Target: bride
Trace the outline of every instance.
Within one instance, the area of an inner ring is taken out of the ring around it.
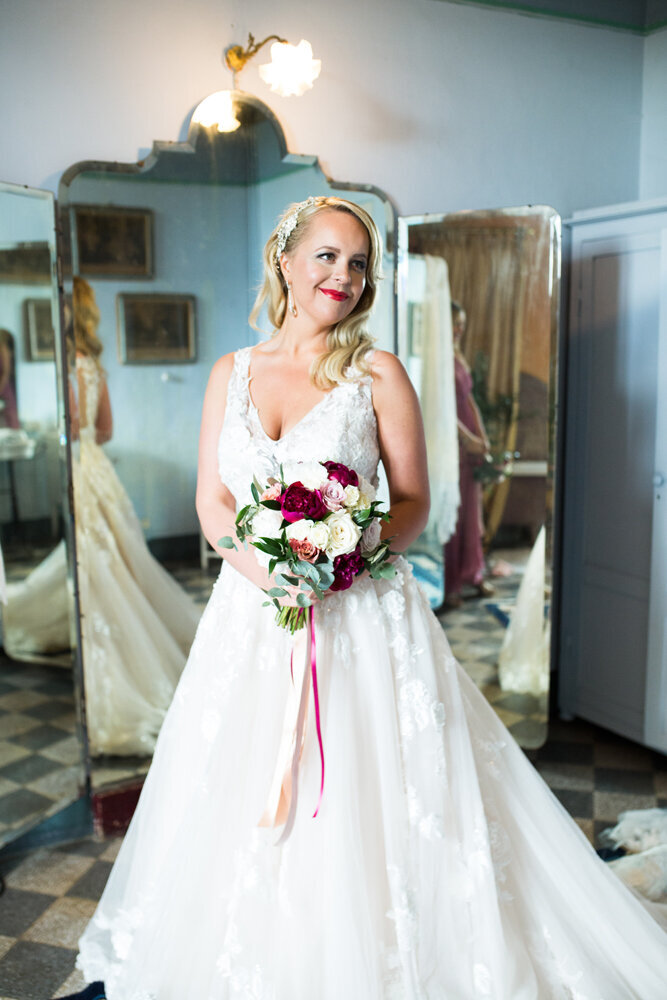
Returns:
[[[83,278],[73,277],[72,317],[78,406],[72,391],[72,437],[76,444],[73,467],[77,560],[81,615],[85,700],[91,754],[150,754],[180,676],[199,618],[197,606],[149,552],[139,521],[130,500],[101,445],[111,439],[113,425],[109,392],[100,359],[103,346],[96,332],[101,318],[92,287]],[[10,585],[3,626],[5,648],[9,655],[29,659],[32,655],[69,647],[69,605],[67,593],[67,557],[63,541],[21,584]]]
[[[278,628],[260,590],[272,582],[250,549],[223,550],[225,560],[161,734],[138,807],[95,915],[81,939],[78,965],[92,985],[85,995],[121,1000],[469,1000],[661,1000],[667,980],[667,935],[602,862],[518,748],[476,687],[460,669],[404,558],[398,555],[393,580],[359,577],[349,590],[327,595],[313,607],[326,770],[324,796],[316,818],[321,766],[311,706],[303,748],[296,821],[289,837],[277,846],[281,829],[260,825],[278,756],[290,690],[291,638]],[[265,305],[276,332],[269,342],[222,358],[214,366],[203,406],[197,506],[204,532],[213,545],[232,533],[236,509],[248,502],[253,474],[262,483],[286,461],[337,460],[372,480],[382,459],[390,486],[392,550],[401,551],[422,531],[429,505],[423,436],[417,400],[396,357],[372,349],[366,326],[379,278],[380,240],[375,225],[362,207],[336,198],[317,197],[287,209],[264,249],[265,280],[251,319]]]

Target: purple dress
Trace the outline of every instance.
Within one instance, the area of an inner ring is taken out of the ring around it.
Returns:
[[[445,577],[445,596],[460,593],[464,584],[478,585],[482,582],[484,573],[484,559],[482,547],[483,524],[481,498],[481,485],[474,477],[474,469],[480,465],[480,456],[470,454],[459,444],[459,472],[460,504],[455,532],[444,547]],[[462,424],[474,434],[478,434],[477,424],[472,403],[472,377],[468,369],[459,359],[455,357],[455,380],[457,415]]]

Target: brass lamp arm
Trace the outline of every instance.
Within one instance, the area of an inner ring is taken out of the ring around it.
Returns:
[[[247,49],[245,49],[240,45],[233,45],[226,49],[225,54],[225,60],[226,64],[230,70],[235,73],[243,69],[248,60],[252,58],[266,43],[273,40],[285,44],[287,40],[274,34],[266,37],[263,41],[256,43],[253,35],[249,32]]]

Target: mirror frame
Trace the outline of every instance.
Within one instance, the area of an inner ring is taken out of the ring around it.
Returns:
[[[86,172],[92,172],[140,178],[156,165],[163,154],[195,154],[198,137],[209,130],[193,121],[194,113],[191,117],[186,140],[175,142],[155,140],[147,157],[134,163],[128,162],[89,160],[78,161],[67,168],[61,176],[58,189],[57,214],[60,237],[59,262],[61,313],[63,308],[64,284],[73,274],[73,214],[71,210],[70,188],[77,177]],[[398,228],[399,216],[392,200],[383,190],[372,184],[337,181],[324,170],[316,155],[290,153],[280,123],[272,110],[259,99],[243,91],[232,91],[236,108],[254,110],[268,122],[273,131],[282,163],[316,167],[333,195],[339,192],[357,192],[371,194],[383,203],[385,212],[386,251],[391,255],[391,263],[385,274],[391,306],[391,346],[396,353],[398,345],[398,324],[396,304]],[[87,788],[91,797],[97,827],[105,831],[123,829],[131,816],[144,775],[96,790],[92,781],[93,763],[87,734],[81,629],[81,609],[78,576],[74,568],[74,587],[76,604],[78,703],[84,737]],[[71,468],[71,452],[68,444],[68,472],[70,487],[70,503],[73,507]],[[67,367],[61,364],[60,375],[63,386],[67,384]],[[74,537],[74,518],[72,514],[72,537]]]

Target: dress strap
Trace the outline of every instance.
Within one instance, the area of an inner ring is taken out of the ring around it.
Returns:
[[[250,354],[252,347],[248,346],[237,350],[234,354],[234,360],[232,372],[228,389],[228,395],[232,394],[240,398],[242,398],[247,395],[248,388],[250,361]]]

